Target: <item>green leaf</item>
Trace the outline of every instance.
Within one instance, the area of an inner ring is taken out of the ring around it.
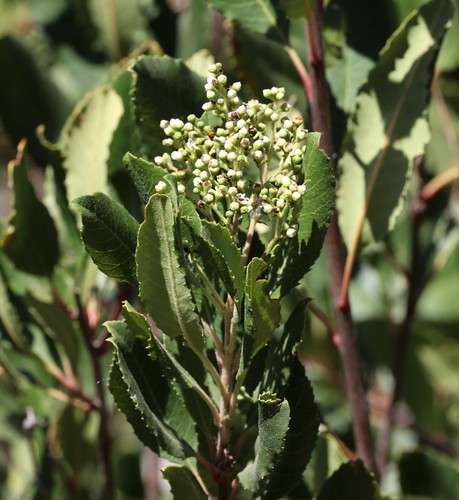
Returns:
[[[120,369],[117,355],[115,354],[111,365],[108,385],[111,393],[117,406],[124,414],[127,420],[132,427],[139,440],[146,446],[158,454],[160,448],[156,437],[149,429],[142,416],[142,414],[130,396],[128,385],[124,382],[122,373]]]
[[[210,433],[212,425],[212,412],[215,420],[218,418],[218,410],[206,392],[191,375],[156,337],[151,331],[150,327],[145,317],[133,309],[129,303],[125,302],[123,306],[123,315],[130,330],[133,334],[148,342],[148,352],[153,359],[158,361],[161,365],[163,374],[166,376],[168,381],[176,380],[181,392],[188,410],[195,420],[198,427],[207,435]],[[190,351],[188,354],[192,355]]]
[[[259,491],[262,483],[265,482],[272,471],[277,457],[282,451],[289,423],[290,414],[290,410],[288,402],[277,399],[275,394],[267,393],[262,393],[258,400],[258,436],[255,445],[255,460],[249,464],[239,475],[239,478],[243,487],[251,491],[255,492]]]
[[[186,8],[180,12],[177,21],[177,43],[176,54],[178,58],[185,59],[190,58],[199,51],[209,47],[210,37],[210,13],[206,0],[196,0],[190,2]],[[207,76],[207,64],[205,76]]]
[[[304,86],[298,73],[284,45],[265,36],[237,27],[234,31],[234,37],[240,49],[236,62],[238,73],[243,81],[247,83],[260,98],[264,89],[279,86],[285,87],[287,96],[294,102],[294,108],[304,113],[308,106]]]
[[[417,450],[405,453],[401,457],[399,465],[401,486],[404,494],[428,496],[437,500],[447,500],[459,497],[459,470],[456,464],[449,458],[434,451],[426,449],[427,450]]]
[[[247,267],[247,272],[245,288],[244,331],[242,364],[245,368],[254,355],[270,341],[275,330],[278,326],[280,322],[280,302],[276,299],[271,299],[267,290],[268,281],[259,278],[266,268],[266,263],[260,259],[254,257]]]
[[[365,468],[362,462],[359,460],[358,461],[345,463],[329,478],[325,482],[318,496],[318,500],[334,500],[338,498],[345,500],[375,500],[380,498],[374,478],[370,474]]]
[[[40,64],[30,51],[23,44],[17,37],[9,36],[0,36],[0,67],[4,68],[5,77],[0,79],[0,120],[4,129],[11,137],[13,143],[18,143],[23,137],[27,138],[31,152],[35,160],[45,164],[48,159],[47,153],[39,142],[36,133],[36,128],[43,123],[46,127],[47,136],[52,140],[56,140],[60,130],[71,110],[70,104],[65,98],[58,87],[52,81],[49,73],[45,64]],[[3,2],[2,8],[2,22],[4,19],[6,6]],[[24,11],[21,15],[21,19],[28,14]],[[23,4],[19,9],[26,9]],[[21,38],[25,41],[26,37]]]
[[[186,467],[169,466],[162,469],[163,477],[171,484],[171,491],[173,498],[179,500],[185,498],[191,500],[205,500],[209,497],[204,492],[193,473]]]
[[[333,215],[335,196],[335,180],[331,161],[319,147],[320,135],[316,133],[309,133],[306,139],[306,152],[303,163],[304,179],[308,189],[301,199],[301,206],[298,217],[298,230],[297,237],[283,246],[282,250],[277,253],[270,276],[270,288],[274,290],[279,287],[278,293],[282,296],[286,295],[301,279],[312,266],[320,254],[327,229]]]
[[[155,187],[158,182],[164,178],[167,173],[165,169],[143,159],[135,156],[130,153],[126,153],[123,160],[128,171],[136,187],[140,197],[144,204],[147,204],[151,196],[156,192]]]
[[[231,235],[228,229],[219,224],[202,220],[200,226],[200,234],[195,234],[200,243],[198,252],[199,251],[208,266],[209,262],[222,281],[227,291],[235,300],[239,304],[242,298],[244,291],[244,284],[245,272],[241,253],[234,243]]]
[[[264,487],[264,496],[265,500],[281,498],[294,488],[300,481],[304,471],[310,459],[317,440],[319,424],[318,410],[314,401],[314,397],[311,385],[304,372],[304,368],[295,356],[291,373],[285,393],[285,397],[290,407],[290,417],[285,441],[275,467],[268,478],[268,482]]]
[[[102,193],[80,197],[72,201],[72,206],[82,217],[82,236],[85,247],[94,262],[100,270],[110,277],[133,284],[137,284],[135,257],[139,224],[121,205]]]
[[[124,111],[122,99],[115,91],[107,87],[99,87],[83,99],[71,116],[64,129],[60,141],[61,152],[64,158],[63,167],[67,172],[66,183],[68,198],[73,199],[80,196],[100,192],[107,193],[108,164],[113,137]]]
[[[26,157],[27,151],[25,142],[21,142],[18,147],[17,158],[9,163],[10,182],[14,193],[14,211],[7,228],[1,236],[0,243],[6,253],[18,268],[28,273],[45,276],[51,275],[60,253],[55,225],[46,208],[37,197],[33,187],[28,179]]]
[[[133,95],[134,112],[140,141],[140,152],[150,159],[164,150],[161,141],[165,136],[159,125],[162,119],[178,118],[185,119],[188,114],[193,113],[199,116],[202,112],[202,106],[206,98],[204,87],[205,80],[194,73],[181,61],[165,56],[141,56],[131,70],[135,73]]]
[[[135,409],[141,413],[141,417],[147,428],[156,438],[159,447],[162,451],[175,459],[182,460],[196,455],[192,447],[182,436],[193,437],[194,433],[194,427],[183,405],[174,390],[170,390],[169,384],[165,380],[160,365],[149,357],[142,341],[135,337],[123,321],[109,321],[104,324],[112,335],[117,350],[118,364],[123,380],[126,385],[131,399],[135,404]]]
[[[346,45],[342,49],[342,56],[337,63],[327,69],[327,80],[329,84],[336,101],[337,106],[347,114],[351,112],[354,108],[356,99],[359,89],[374,65],[373,61],[350,47]]]
[[[277,22],[277,14],[272,3],[268,0],[209,0],[209,4],[216,9],[222,12],[226,19],[237,22],[244,28],[260,34],[265,34],[271,31],[280,32]]]
[[[139,46],[141,42],[148,39],[147,24],[147,19],[142,10],[141,4],[137,2],[133,2],[129,0],[114,0],[108,3],[95,0],[88,0],[87,2],[89,11],[98,33],[98,43],[110,57],[111,61],[117,61],[128,54],[132,50]]]
[[[145,220],[142,224],[139,231],[137,252],[136,256],[140,293],[149,313],[163,333],[172,338],[179,336],[183,336],[186,342],[193,350],[201,352],[204,346],[203,333],[192,299],[190,291],[187,287],[184,273],[180,267],[178,258],[175,252],[174,227],[176,219],[171,200],[166,195],[153,195],[145,209]]]
[[[292,18],[296,18],[307,17],[307,1],[301,0],[280,0],[280,6],[286,13],[288,17]],[[312,8],[314,0],[310,3]]]
[[[357,98],[356,107],[345,139],[339,163],[340,175],[337,204],[340,227],[349,252],[347,267],[349,273],[360,244],[380,239],[393,227],[406,191],[414,158],[423,153],[429,134],[425,113],[433,59],[445,30],[445,25],[452,15],[452,7],[447,0],[435,0],[424,5],[406,20],[390,39]]]

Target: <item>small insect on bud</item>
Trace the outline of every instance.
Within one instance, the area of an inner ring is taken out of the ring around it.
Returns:
[[[209,134],[207,134],[210,139],[214,139],[214,138],[216,134],[215,129],[212,128],[208,133]]]

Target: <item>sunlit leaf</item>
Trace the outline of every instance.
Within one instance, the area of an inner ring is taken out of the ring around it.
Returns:
[[[153,195],[150,200],[145,210],[145,220],[139,230],[138,244],[136,256],[138,276],[141,296],[151,316],[162,331],[171,338],[183,336],[188,345],[194,349],[201,351],[204,345],[202,329],[192,301],[191,293],[186,284],[184,272],[181,270],[175,250],[174,231],[175,216],[171,201],[166,195]]]
[[[121,98],[115,91],[107,87],[100,87],[86,96],[73,113],[67,123],[60,140],[60,146],[64,160],[63,165],[67,173],[66,178],[66,184],[68,199],[71,200],[77,197],[98,192],[108,193],[107,183],[108,179],[108,163],[113,137],[124,111]]]

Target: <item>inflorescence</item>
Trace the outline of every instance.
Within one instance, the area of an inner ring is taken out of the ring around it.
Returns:
[[[274,87],[262,93],[269,103],[265,104],[253,99],[245,103],[241,101],[238,94],[241,88],[240,81],[229,85],[220,63],[209,66],[210,75],[205,86],[208,101],[202,106],[205,114],[200,118],[190,114],[185,122],[179,119],[163,120],[160,125],[167,138],[163,140],[163,145],[171,147],[173,151],[154,158],[157,165],[169,168],[176,175],[178,192],[185,194],[194,201],[202,212],[217,217],[227,226],[246,215],[257,220],[276,219],[282,221],[282,233],[291,238],[295,236],[297,229],[291,208],[299,201],[306,190],[302,173],[303,160],[306,149],[304,142],[307,132],[303,127],[303,118],[289,119],[290,106],[285,100],[285,89]],[[166,190],[166,183],[160,182],[156,187],[157,193]]]

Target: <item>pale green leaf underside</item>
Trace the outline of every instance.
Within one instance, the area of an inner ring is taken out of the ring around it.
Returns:
[[[109,159],[111,142],[115,131],[123,114],[124,110],[121,98],[115,91],[105,87],[101,87],[89,94],[72,116],[67,124],[61,141],[64,160],[63,166],[67,172],[66,181],[67,194],[69,199],[96,192],[107,192],[107,163]]]
[[[166,195],[153,195],[145,209],[145,220],[140,227],[136,254],[137,270],[141,298],[145,303],[149,313],[163,333],[172,338],[179,336],[183,336],[190,347],[200,352],[204,345],[202,328],[195,310],[190,291],[186,285],[184,273],[180,267],[174,244],[174,232],[175,216],[171,200]]]
[[[424,5],[406,20],[390,39],[387,45],[383,50],[377,64],[371,72],[368,81],[361,89],[345,140],[339,164],[340,176],[337,205],[341,230],[346,244],[354,252],[363,238],[363,243],[381,239],[393,226],[404,196],[414,159],[422,154],[430,136],[425,116],[432,61],[452,11],[450,3],[445,0],[435,0]]]

